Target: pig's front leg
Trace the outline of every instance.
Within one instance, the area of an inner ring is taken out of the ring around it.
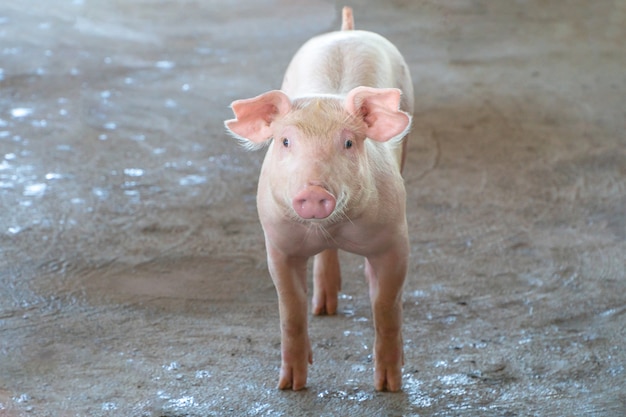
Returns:
[[[312,304],[313,308],[313,314],[318,315],[333,315],[337,312],[338,298],[338,294],[341,289],[341,283],[340,268],[337,249],[327,249],[315,256],[313,273],[314,277],[314,287]]]
[[[267,242],[268,265],[270,273],[278,295],[281,331],[281,367],[278,386],[279,389],[288,389],[299,390],[304,388],[307,380],[308,364],[312,363],[312,351],[308,335],[307,314],[307,294],[306,278],[307,258],[288,256]]]
[[[365,271],[368,281],[374,321],[375,333],[374,353],[375,365],[375,388],[379,391],[400,391],[402,383],[403,345],[401,329],[402,323],[402,289],[407,269],[408,243],[403,242],[381,255],[372,256],[367,258],[365,264]]]

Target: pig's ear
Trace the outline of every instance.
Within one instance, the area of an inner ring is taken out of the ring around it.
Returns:
[[[394,88],[374,88],[361,86],[355,88],[348,93],[345,103],[345,107],[350,113],[363,120],[366,126],[365,132],[367,137],[376,141],[385,142],[398,136],[404,133],[409,129],[411,119],[409,115],[399,109],[401,94],[401,90]]]
[[[252,142],[252,145],[258,145],[262,144],[272,136],[272,131],[270,125],[276,118],[287,113],[291,108],[291,103],[286,94],[278,90],[274,90],[260,95],[256,97],[248,99],[234,101],[231,106],[236,118],[224,122],[226,127],[236,138]]]

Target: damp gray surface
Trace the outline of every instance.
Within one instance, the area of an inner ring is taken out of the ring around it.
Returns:
[[[361,259],[344,254],[344,284],[338,316],[310,319],[314,359],[306,391],[277,391],[280,343],[276,295],[267,271],[262,233],[255,211],[255,186],[263,154],[246,152],[224,133],[221,121],[231,117],[229,102],[277,88],[292,54],[310,36],[338,28],[341,3],[318,1],[179,1],[31,0],[0,3],[0,416],[200,416],[223,415],[276,416],[621,416],[626,414],[626,53],[626,1],[430,1],[353,1],[357,27],[383,33],[404,53],[413,73],[417,106],[405,174],[412,253],[404,295],[405,389],[399,394],[375,393],[372,384],[372,323]]]

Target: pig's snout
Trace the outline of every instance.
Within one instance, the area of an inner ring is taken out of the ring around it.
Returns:
[[[300,217],[304,219],[324,219],[331,215],[335,208],[336,204],[336,200],[334,196],[323,187],[316,185],[309,185],[297,193],[292,202],[293,208]]]

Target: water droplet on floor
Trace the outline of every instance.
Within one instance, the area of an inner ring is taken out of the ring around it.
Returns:
[[[103,411],[110,411],[117,410],[117,406],[116,403],[110,402],[104,402],[101,407]]]
[[[123,172],[124,172],[125,175],[132,177],[139,177],[144,175],[144,170],[139,168],[125,168]]]
[[[43,119],[39,120],[35,120],[31,122],[31,125],[34,127],[46,127],[47,125],[47,120]]]
[[[25,196],[30,196],[37,197],[41,196],[45,193],[47,186],[45,183],[34,183],[36,184],[32,184],[25,186],[23,194]]]
[[[198,175],[189,175],[184,177],[179,180],[179,184],[182,186],[195,185],[206,183],[206,177]]]
[[[177,408],[184,408],[193,407],[195,404],[195,400],[193,396],[183,396],[183,397],[176,399],[170,399],[167,404],[168,407]]]
[[[468,385],[476,382],[468,376],[464,374],[453,374],[451,375],[445,375],[438,378],[440,382],[446,385]]]
[[[14,400],[19,403],[23,403],[27,402],[31,400],[31,396],[28,394],[26,393],[24,393],[15,398],[14,396]]]
[[[92,189],[92,193],[97,197],[101,199],[105,199],[107,198],[109,194],[108,190],[101,188],[100,188],[97,187]]]
[[[20,118],[28,116],[32,114],[34,109],[19,107],[10,110],[10,113],[13,118]]]
[[[425,291],[421,290],[414,290],[410,295],[416,298],[423,298],[427,296],[427,294]]]
[[[176,64],[174,62],[165,60],[160,61],[156,62],[155,66],[160,69],[170,69],[174,68]]]
[[[354,364],[356,365],[352,365],[352,371],[355,372],[364,372],[366,371],[366,367],[364,365],[358,364]]]
[[[180,364],[177,362],[170,362],[172,363],[163,366],[164,369],[168,371],[171,371],[180,369]]]
[[[195,374],[195,378],[200,379],[206,379],[211,377],[211,375],[209,371],[203,370],[197,370]]]
[[[431,407],[434,399],[427,395],[421,388],[423,382],[414,378],[413,375],[408,375],[410,376],[404,378],[403,385],[403,389],[409,397],[412,404],[418,407],[422,408],[426,408]]]

